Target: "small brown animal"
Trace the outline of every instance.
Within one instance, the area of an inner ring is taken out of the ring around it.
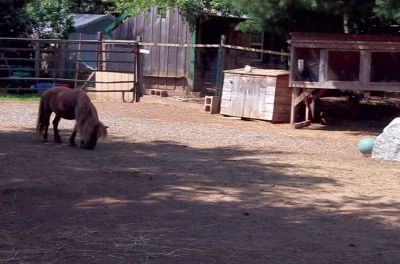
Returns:
[[[80,148],[90,149],[94,149],[97,143],[98,139],[107,136],[107,127],[99,120],[96,108],[84,91],[75,89],[74,90],[63,87],[54,87],[45,91],[42,95],[40,102],[37,125],[36,131],[42,138],[44,142],[47,142],[49,125],[51,113],[55,112],[55,117],[53,121],[54,135],[54,142],[58,143],[62,142],[58,129],[58,125],[61,118],[69,120],[76,120],[74,128],[69,140],[71,146],[76,146],[75,141],[76,134],[79,133],[81,138]]]

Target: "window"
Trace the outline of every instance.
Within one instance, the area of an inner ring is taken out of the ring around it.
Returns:
[[[251,38],[250,43],[250,47],[252,48],[259,49],[263,49],[264,37],[264,32],[251,32],[250,35]],[[263,53],[255,52],[251,52],[251,54],[250,56],[252,61],[256,61],[261,62],[263,59]]]
[[[162,7],[158,7],[157,10],[157,17],[158,19],[162,18],[160,19],[165,19],[167,15],[167,9]]]
[[[356,51],[328,51],[328,71],[327,80],[334,81],[359,81],[360,63],[360,52]]]
[[[400,82],[400,52],[371,52],[371,67],[370,82]]]
[[[292,67],[294,67],[294,81],[302,81],[319,82],[319,69],[320,53],[320,49],[304,48],[297,48],[294,52],[294,56],[293,63]]]

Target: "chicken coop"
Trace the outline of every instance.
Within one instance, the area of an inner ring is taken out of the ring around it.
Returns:
[[[292,90],[291,123],[296,122],[298,107],[303,101],[307,106],[305,121],[311,120],[314,115],[313,105],[316,99],[329,89],[338,89],[342,91],[351,91],[358,92],[371,91],[400,92],[400,36],[376,35],[328,34],[309,33],[291,33],[291,52],[290,86]]]
[[[220,114],[230,116],[253,119],[257,119],[278,122],[288,122],[290,119],[291,91],[289,87],[289,72],[284,70],[262,69],[254,68],[237,69],[224,71],[224,79],[220,109]]]

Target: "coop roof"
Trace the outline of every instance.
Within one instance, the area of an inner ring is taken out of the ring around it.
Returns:
[[[238,74],[241,75],[249,75],[268,76],[274,76],[287,75],[290,73],[289,72],[285,70],[271,69],[266,69],[256,68],[252,67],[251,70],[246,70],[246,68],[235,69],[229,70],[225,70],[224,73]]]
[[[400,36],[388,35],[345,34],[337,34],[315,33],[291,33],[291,37],[290,44],[295,47],[316,48],[329,48],[350,49],[367,50],[365,49],[374,50],[400,50]]]

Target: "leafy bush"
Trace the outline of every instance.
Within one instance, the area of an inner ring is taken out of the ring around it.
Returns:
[[[38,34],[40,38],[66,38],[73,29],[73,20],[69,13],[72,11],[72,6],[70,0],[34,0],[25,6],[25,10],[32,32]]]

